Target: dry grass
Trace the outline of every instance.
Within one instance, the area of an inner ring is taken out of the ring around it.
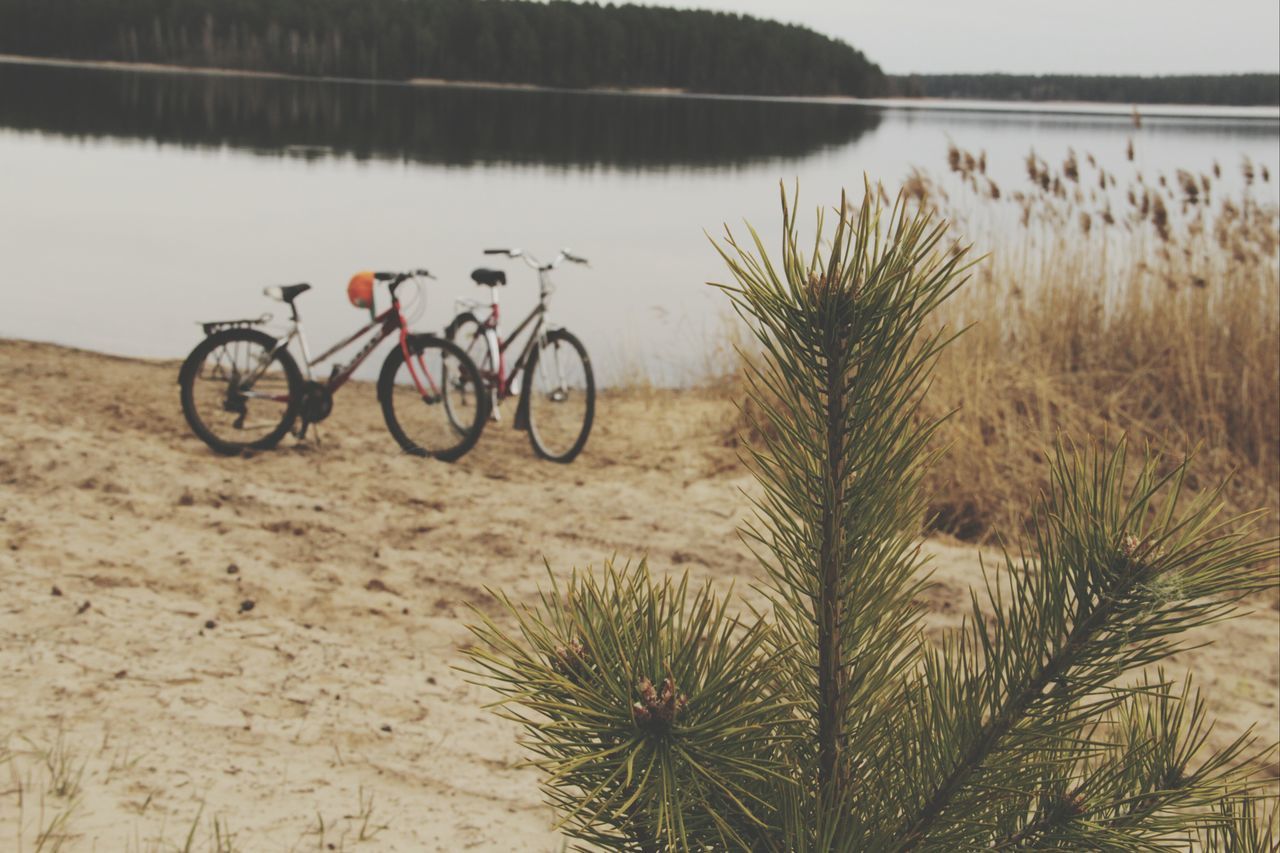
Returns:
[[[1246,159],[1242,164],[1243,191],[1219,192],[1220,178],[1181,169],[1174,178],[1143,179],[1137,162],[1128,180],[1102,169],[1091,154],[1068,151],[1058,170],[1033,152],[1026,160],[1026,185],[1002,190],[986,173],[986,157],[951,148],[946,161],[958,180],[940,181],[916,168],[903,187],[917,202],[934,208],[955,223],[954,235],[988,254],[940,319],[970,329],[945,353],[925,405],[929,416],[955,411],[938,436],[952,447],[926,483],[932,497],[933,528],[971,541],[1022,528],[1034,499],[1046,485],[1046,451],[1059,437],[1079,441],[1128,433],[1175,460],[1199,447],[1196,471],[1206,485],[1231,477],[1225,497],[1231,511],[1269,510],[1264,529],[1277,531],[1280,425],[1280,212],[1255,201],[1249,190],[1260,171]]]
[[[109,737],[97,749],[69,740],[60,727],[52,741],[47,743],[16,735],[0,738],[0,817],[7,826],[6,841],[16,853],[46,853],[84,849],[86,840],[79,824],[95,822],[91,800],[111,782],[112,776],[130,763],[128,755],[111,750]],[[162,827],[144,832],[141,821],[151,802],[150,794],[138,810],[139,819],[125,845],[126,853],[196,853],[235,853],[240,849],[226,819],[216,815],[205,820],[203,805],[175,841]],[[368,826],[373,801],[369,798],[359,839],[371,838],[379,828]],[[361,791],[361,807],[367,803]],[[331,845],[326,849],[344,849]]]
[[[51,852],[65,849],[76,839],[72,823],[80,807],[85,764],[67,744],[60,730],[56,741],[47,747],[12,735],[0,739],[0,813],[9,812],[16,832],[6,839],[15,851]]]

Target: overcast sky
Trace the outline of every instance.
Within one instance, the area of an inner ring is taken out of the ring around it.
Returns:
[[[970,72],[1134,74],[1217,73],[1280,70],[1280,1],[1271,0],[965,0],[661,0],[650,5],[702,8],[743,13],[801,24],[853,44],[890,73],[929,72]]]

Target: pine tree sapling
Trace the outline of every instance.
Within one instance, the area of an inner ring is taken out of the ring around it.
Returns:
[[[964,625],[933,640],[923,635],[921,598],[929,579],[917,538],[925,507],[919,484],[934,455],[935,428],[919,407],[935,362],[952,336],[930,316],[964,279],[966,251],[946,245],[946,225],[869,187],[859,208],[842,201],[829,237],[819,216],[812,250],[803,252],[784,192],[782,252],[775,264],[754,230],[746,247],[729,235],[719,249],[735,281],[721,286],[753,333],[761,355],[748,361],[748,390],[762,440],[745,454],[759,485],[743,537],[760,561],[765,612],[742,619],[708,587],[651,575],[646,565],[573,574],[527,606],[500,597],[513,630],[481,616],[469,672],[498,691],[500,712],[520,723],[545,793],[569,835],[592,846],[621,850],[936,851],[1011,849],[1274,849],[1276,810],[1261,799],[1254,773],[1270,752],[1248,734],[1215,751],[1205,746],[1211,724],[1199,693],[1166,677],[1159,664],[1186,645],[1186,632],[1230,617],[1241,597],[1275,585],[1276,541],[1255,538],[1248,518],[1220,518],[1218,492],[1181,500],[1187,466],[1132,453],[1122,439],[1109,448],[1061,444],[1025,550],[983,570]]]

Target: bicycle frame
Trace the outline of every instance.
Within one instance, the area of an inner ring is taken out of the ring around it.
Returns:
[[[421,357],[413,359],[408,344],[409,337],[408,324],[393,291],[391,306],[378,315],[370,308],[371,320],[353,334],[334,345],[317,357],[312,358],[296,306],[291,303],[292,315],[288,332],[264,358],[259,370],[265,370],[278,351],[286,349],[296,338],[303,356],[303,367],[308,381],[314,381],[312,368],[346,348],[373,330],[378,330],[347,364],[336,367],[323,387],[330,394],[336,393],[351,377],[359,367],[385,339],[398,332],[400,346],[411,377],[419,394],[425,399],[440,394],[440,390]],[[244,396],[259,396],[279,402],[289,402],[288,395],[256,395],[249,390]],[[257,376],[248,383],[251,387]]]
[[[499,309],[496,303],[491,306],[490,314],[482,321],[486,334],[494,336],[489,345],[498,352],[498,366],[495,381],[499,399],[505,399],[512,395],[511,384],[513,379],[524,371],[535,344],[550,325],[544,320],[548,311],[544,303],[540,302],[504,340],[497,332]],[[506,366],[506,357],[507,351],[515,340],[530,324],[534,324],[531,333],[523,348],[513,364],[509,373]]]
[[[546,299],[556,290],[549,274],[560,259],[550,264],[541,264],[525,255],[521,255],[523,259],[539,273],[539,302],[505,339],[499,335],[500,306],[496,288],[491,288],[488,316],[479,317],[487,339],[490,350],[497,353],[498,361],[493,383],[498,401],[512,396],[511,384],[513,379],[525,370],[534,347],[548,329],[554,328],[548,321],[549,308]],[[508,373],[506,355],[511,344],[532,324],[531,334]],[[476,300],[458,300],[456,307],[474,311],[483,307],[484,303]]]

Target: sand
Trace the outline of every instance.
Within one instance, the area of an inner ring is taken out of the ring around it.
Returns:
[[[481,707],[493,697],[458,671],[471,605],[495,614],[486,585],[527,600],[545,577],[544,558],[554,572],[647,556],[655,569],[745,586],[758,576],[753,560],[735,536],[752,484],[723,438],[733,410],[723,398],[691,392],[628,391],[601,395],[594,432],[583,456],[569,467],[539,462],[510,423],[491,424],[476,450],[453,466],[400,455],[383,425],[371,385],[344,388],[316,441],[246,458],[218,458],[190,433],[179,411],[175,362],[131,361],[42,344],[0,340],[0,840],[26,851],[52,823],[69,850],[142,850],[183,843],[194,826],[197,850],[212,849],[214,829],[233,832],[237,850],[560,850],[532,771],[518,768],[517,731]],[[1221,744],[1256,721],[1275,739],[1280,672],[1280,616],[1269,597],[1254,612],[1199,637],[1215,644],[1180,656],[1169,669],[1194,671],[1221,720],[1212,742]],[[973,546],[930,540],[938,584],[929,595],[934,630],[956,624],[979,565]]]

